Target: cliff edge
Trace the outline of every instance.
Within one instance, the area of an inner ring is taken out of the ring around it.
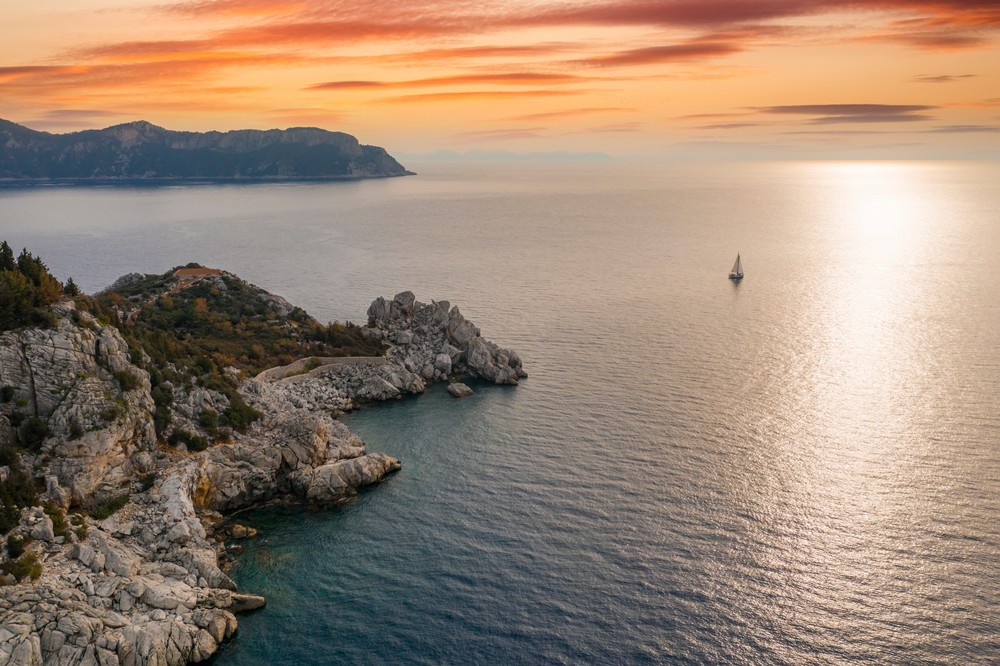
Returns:
[[[0,503],[6,511],[21,502],[7,526],[0,563],[0,664],[183,664],[206,660],[237,630],[236,614],[263,606],[264,598],[239,591],[225,572],[226,541],[249,531],[225,518],[233,511],[280,498],[323,504],[343,501],[401,467],[398,459],[372,452],[335,417],[347,408],[423,391],[429,383],[467,375],[512,385],[525,375],[517,355],[483,339],[478,329],[445,301],[422,305],[409,291],[371,304],[368,326],[322,325],[292,305],[223,271],[190,266],[158,276],[129,276],[97,299],[81,296],[52,305],[50,325],[13,328],[0,335]],[[310,352],[289,363],[261,370],[289,347]],[[213,346],[235,337],[242,347]],[[237,307],[252,311],[245,320],[233,314]]]

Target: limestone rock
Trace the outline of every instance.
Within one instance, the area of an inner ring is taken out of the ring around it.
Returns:
[[[356,494],[358,488],[381,480],[386,474],[400,469],[401,465],[397,459],[381,454],[369,454],[355,458],[328,463],[312,470],[308,474],[302,475],[297,484],[305,488],[306,499],[314,502],[327,503],[342,501]]]
[[[64,317],[53,329],[27,329],[0,334],[0,385],[15,387],[14,401],[2,409],[14,410],[22,403],[46,423],[49,433],[42,448],[52,459],[48,470],[78,503],[89,503],[115,496],[126,490],[132,474],[131,457],[137,451],[154,449],[156,440],[151,418],[153,406],[147,373],[131,363],[127,345],[116,328],[92,323],[90,328],[79,327]],[[139,388],[123,388],[118,379],[127,375],[134,379]]]
[[[261,608],[266,604],[266,599],[262,596],[250,594],[232,594],[232,603],[230,607],[230,611],[237,614]]]
[[[434,364],[435,370],[445,375],[450,374],[452,367],[452,359],[447,353],[440,353],[435,357]]]
[[[448,385],[447,390],[454,397],[459,398],[466,397],[473,394],[474,392],[470,387],[463,383],[459,382],[455,382]]]
[[[42,541],[51,541],[54,539],[53,522],[48,516],[43,515],[39,521],[31,529],[30,534],[32,538]]]

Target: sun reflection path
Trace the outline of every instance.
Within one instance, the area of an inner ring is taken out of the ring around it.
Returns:
[[[941,495],[935,491],[935,413],[944,408],[948,389],[939,376],[946,365],[947,321],[934,315],[948,292],[936,288],[933,272],[915,268],[931,266],[947,212],[926,181],[926,166],[900,164],[814,165],[814,215],[801,223],[812,225],[823,248],[817,261],[804,261],[802,279],[810,283],[797,312],[785,323],[786,371],[772,389],[782,394],[777,411],[768,419],[769,465],[778,474],[756,508],[769,533],[761,536],[755,559],[764,570],[784,572],[783,596],[772,601],[769,625],[793,632],[807,615],[814,631],[850,632],[872,647],[884,642],[872,620],[896,617],[904,626],[919,610],[893,606],[933,565],[920,557],[930,546],[916,543],[923,532],[912,527],[933,511],[929,504]]]

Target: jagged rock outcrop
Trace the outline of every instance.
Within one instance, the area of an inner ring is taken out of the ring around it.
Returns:
[[[11,331],[0,336],[0,384],[14,387],[12,399],[0,407],[0,426],[19,408],[49,424],[36,456],[30,459],[47,484],[46,496],[61,505],[85,505],[132,491],[125,506],[103,521],[87,517],[73,530],[55,526],[47,508],[27,508],[13,534],[34,536],[27,549],[44,565],[38,580],[0,587],[0,664],[182,664],[207,660],[237,628],[235,614],[261,607],[264,597],[239,592],[220,564],[223,535],[236,535],[235,528],[214,532],[223,514],[281,497],[321,504],[341,502],[401,467],[398,459],[365,450],[365,444],[334,417],[360,404],[424,391],[428,383],[466,374],[509,385],[526,376],[517,355],[483,339],[478,329],[446,302],[423,304],[406,291],[389,301],[377,298],[370,310],[372,336],[395,342],[384,358],[324,359],[298,366],[296,372],[269,371],[240,383],[239,396],[264,414],[246,430],[197,453],[158,445],[153,427],[149,376],[131,362],[132,353],[116,329],[65,308],[55,329]],[[230,399],[208,387],[172,385],[172,422],[207,437],[199,413],[224,411]]]
[[[284,130],[242,130],[200,133],[171,131],[144,121],[131,122],[99,130],[89,130],[58,135],[34,130],[0,119],[0,179],[30,180],[47,179],[191,179],[366,178],[400,176],[411,174],[381,147],[362,145],[352,135],[315,128],[291,128]]]
[[[443,380],[453,375],[468,375],[485,379],[497,384],[517,384],[518,380],[527,376],[518,355],[481,337],[480,330],[462,315],[457,306],[451,307],[447,300],[424,304],[416,301],[412,292],[402,292],[389,301],[381,297],[375,300],[368,309],[369,325],[374,328],[387,340],[397,342],[397,347],[389,352],[388,358],[407,370],[419,373],[423,378]]]

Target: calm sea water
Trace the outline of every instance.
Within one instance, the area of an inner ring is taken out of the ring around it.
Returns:
[[[191,261],[227,268],[323,317],[361,321],[372,298],[412,288],[420,300],[449,299],[498,343],[519,350],[531,377],[518,388],[479,386],[469,399],[456,401],[438,388],[420,397],[366,409],[346,419],[371,447],[401,457],[404,470],[347,505],[318,513],[274,507],[245,516],[265,537],[250,543],[233,574],[243,589],[268,596],[265,610],[241,618],[241,631],[217,664],[326,663],[997,663],[1000,659],[1000,303],[1000,167],[989,164],[816,164],[668,168],[417,166],[420,177],[356,183],[155,188],[0,188],[0,236],[42,255],[55,273],[93,291],[126,271],[157,272]],[[738,286],[725,278],[738,250],[747,276]]]

